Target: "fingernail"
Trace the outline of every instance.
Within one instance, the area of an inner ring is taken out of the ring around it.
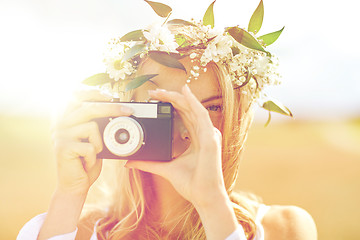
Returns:
[[[148,94],[151,96],[156,94],[157,91],[155,90],[148,90]]]
[[[121,106],[121,109],[120,109],[122,113],[128,114],[132,114],[133,112],[133,110],[131,108],[123,106]]]
[[[167,90],[158,88],[157,87],[156,91],[161,92],[165,92]]]
[[[105,100],[108,101],[112,100],[114,97],[115,96],[113,96],[108,93],[102,92],[102,96],[104,96]]]

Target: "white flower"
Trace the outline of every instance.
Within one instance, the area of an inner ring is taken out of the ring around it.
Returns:
[[[109,74],[110,78],[114,79],[115,81],[119,81],[119,79],[125,80],[126,76],[126,75],[130,75],[133,73],[134,69],[131,63],[127,62],[128,61],[123,61],[123,57],[125,52],[129,47],[124,44],[119,44],[111,46],[111,47],[106,55],[104,59],[104,62],[106,66],[106,72]]]
[[[227,57],[231,54],[231,45],[232,43],[228,36],[218,35],[215,39],[211,40],[211,41],[205,50],[201,58],[201,62],[209,63],[211,60],[215,62],[219,62],[220,59],[223,59]]]
[[[200,70],[207,72],[206,65],[212,61],[225,67],[229,72],[226,77],[225,81],[230,81],[236,86],[241,86],[246,82],[248,74],[251,73],[251,78],[241,91],[245,94],[248,94],[254,100],[262,97],[261,93],[266,86],[279,84],[278,62],[272,57],[267,56],[266,53],[248,48],[239,43],[227,33],[221,30],[202,25],[194,22],[195,26],[185,26],[179,29],[178,34],[181,34],[191,41],[191,46],[195,49],[190,55],[191,62],[196,62],[190,71],[190,77],[187,81],[191,79],[197,79]],[[136,66],[127,61],[123,61],[123,57],[126,51],[136,44],[135,42],[122,42],[115,39],[109,46],[109,51],[105,56],[104,61],[106,65],[106,72],[116,81],[119,86],[124,83],[118,80],[125,79],[136,71]],[[157,23],[150,26],[143,32],[147,49],[140,53],[140,58],[144,58],[149,50],[154,50],[168,52],[177,52],[178,45],[175,40],[175,37],[167,27],[161,23]],[[232,50],[234,47],[238,49],[238,53],[233,57]]]
[[[239,54],[232,58],[232,59],[228,64],[230,68],[230,70],[234,72],[239,71],[239,69],[240,69],[246,65],[247,59],[245,55]]]
[[[261,75],[265,75],[268,69],[268,68],[270,61],[269,57],[265,56],[266,57],[261,56],[259,57],[258,58],[255,63],[255,69],[257,72],[257,74]]]
[[[175,48],[179,47],[175,40],[174,36],[166,26],[166,25],[159,24],[156,24],[152,25],[143,33],[145,37],[150,43],[150,50],[157,50],[162,51],[177,52]]]
[[[208,38],[211,38],[217,36],[219,36],[223,34],[223,30],[216,28],[212,28],[210,25],[204,26],[202,23],[199,25],[198,26],[200,30],[197,34],[197,35],[200,39],[204,39],[206,34],[207,39]]]

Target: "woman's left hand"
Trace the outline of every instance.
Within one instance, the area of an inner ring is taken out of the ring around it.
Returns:
[[[133,160],[127,162],[125,167],[134,168],[162,176],[170,182],[179,194],[196,206],[207,206],[212,204],[215,199],[223,198],[227,197],[222,170],[221,149],[222,137],[220,131],[214,127],[208,112],[193,94],[186,84],[182,89],[182,93],[162,90],[149,91],[150,96],[155,99],[165,102],[170,102],[178,112],[182,120],[190,135],[191,145],[182,155],[170,162],[161,162]]]

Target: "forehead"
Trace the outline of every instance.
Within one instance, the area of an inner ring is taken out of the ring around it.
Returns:
[[[187,72],[183,71],[183,70],[167,67],[152,60],[148,59],[142,64],[138,71],[138,75],[149,74],[160,74],[151,80],[157,84],[155,85],[150,82],[144,84],[136,90],[136,96],[140,96],[147,93],[147,89],[153,89],[158,88],[165,89],[171,91],[175,91],[180,92],[182,88],[186,83],[186,81],[190,75],[190,71],[192,70],[193,64],[187,56],[179,61],[185,66]],[[213,65],[209,64],[206,67],[206,72],[200,69],[199,72],[200,74],[197,80],[193,79],[188,84],[190,88],[194,94],[200,101],[209,97],[220,95],[221,92],[219,86],[216,71]]]

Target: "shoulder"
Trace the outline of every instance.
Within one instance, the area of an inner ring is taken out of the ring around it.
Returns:
[[[262,221],[265,233],[265,240],[272,240],[274,239],[279,240],[284,239],[303,240],[317,240],[317,232],[315,223],[313,219],[309,213],[305,210],[299,207],[295,206],[281,206],[273,205],[264,217]]]

